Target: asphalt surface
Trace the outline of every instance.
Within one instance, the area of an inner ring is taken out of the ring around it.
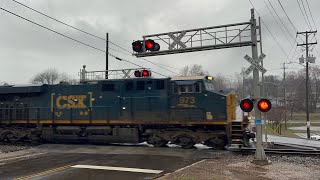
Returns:
[[[84,145],[47,144],[49,145],[41,145],[24,151],[24,153],[17,156],[7,157],[0,157],[0,180],[13,179],[39,179],[62,180],[67,179],[88,180],[111,179],[123,180],[131,179],[129,180],[139,179],[143,180],[156,178],[199,161],[205,158],[209,158],[215,151],[208,149],[189,149],[189,150],[178,148],[156,148],[144,146],[106,146]],[[217,153],[225,153],[218,150]]]

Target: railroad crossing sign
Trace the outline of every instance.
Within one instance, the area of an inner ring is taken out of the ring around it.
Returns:
[[[168,49],[170,50],[174,49],[175,46],[178,45],[183,49],[187,47],[181,40],[185,35],[186,33],[186,31],[182,31],[178,36],[176,36],[172,33],[169,33],[168,35],[173,41],[174,42],[170,44]]]
[[[264,68],[259,64],[266,56],[263,52],[258,58],[257,60],[252,59],[249,55],[247,55],[243,58],[246,59],[250,64],[251,62],[251,66],[244,72],[245,76],[249,75],[255,68],[257,69],[264,74],[267,70]]]

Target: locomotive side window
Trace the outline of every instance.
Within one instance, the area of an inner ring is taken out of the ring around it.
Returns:
[[[181,93],[185,93],[186,91],[186,86],[184,85],[180,86],[178,87],[180,87],[180,91]]]
[[[145,90],[145,81],[137,81],[137,86],[136,90]]]
[[[127,82],[125,85],[126,91],[132,91],[133,89],[133,82]]]
[[[191,93],[193,92],[193,85],[186,85],[186,92]]]
[[[114,91],[115,89],[115,85],[113,84],[102,84],[102,91]]]
[[[183,93],[192,93],[193,91],[193,85],[180,85],[179,87],[180,91],[178,92]]]

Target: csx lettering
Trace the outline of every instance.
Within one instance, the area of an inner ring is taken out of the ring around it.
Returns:
[[[56,100],[56,104],[57,108],[63,109],[68,108],[68,109],[73,108],[86,108],[86,104],[85,106],[84,101],[86,99],[86,95],[70,95],[68,96],[58,96]]]

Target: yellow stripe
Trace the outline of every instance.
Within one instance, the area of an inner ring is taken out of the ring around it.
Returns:
[[[209,122],[203,121],[200,122],[194,121],[187,122],[183,121],[167,121],[169,122],[161,121],[156,121],[136,120],[109,120],[111,121],[105,120],[57,120],[53,120],[55,121],[49,120],[39,120],[40,125],[41,124],[74,124],[168,124],[187,125],[225,125],[229,124],[229,122],[217,121],[214,120]],[[30,120],[29,122],[26,120],[13,120],[11,121],[2,121],[2,123],[7,123],[24,124],[26,123],[35,124],[39,122],[35,120]]]
[[[32,178],[45,175],[56,172],[64,170],[68,168],[70,168],[71,165],[66,165],[68,166],[64,166],[56,168],[41,172],[30,175],[17,178],[13,179],[16,180],[23,180]]]

